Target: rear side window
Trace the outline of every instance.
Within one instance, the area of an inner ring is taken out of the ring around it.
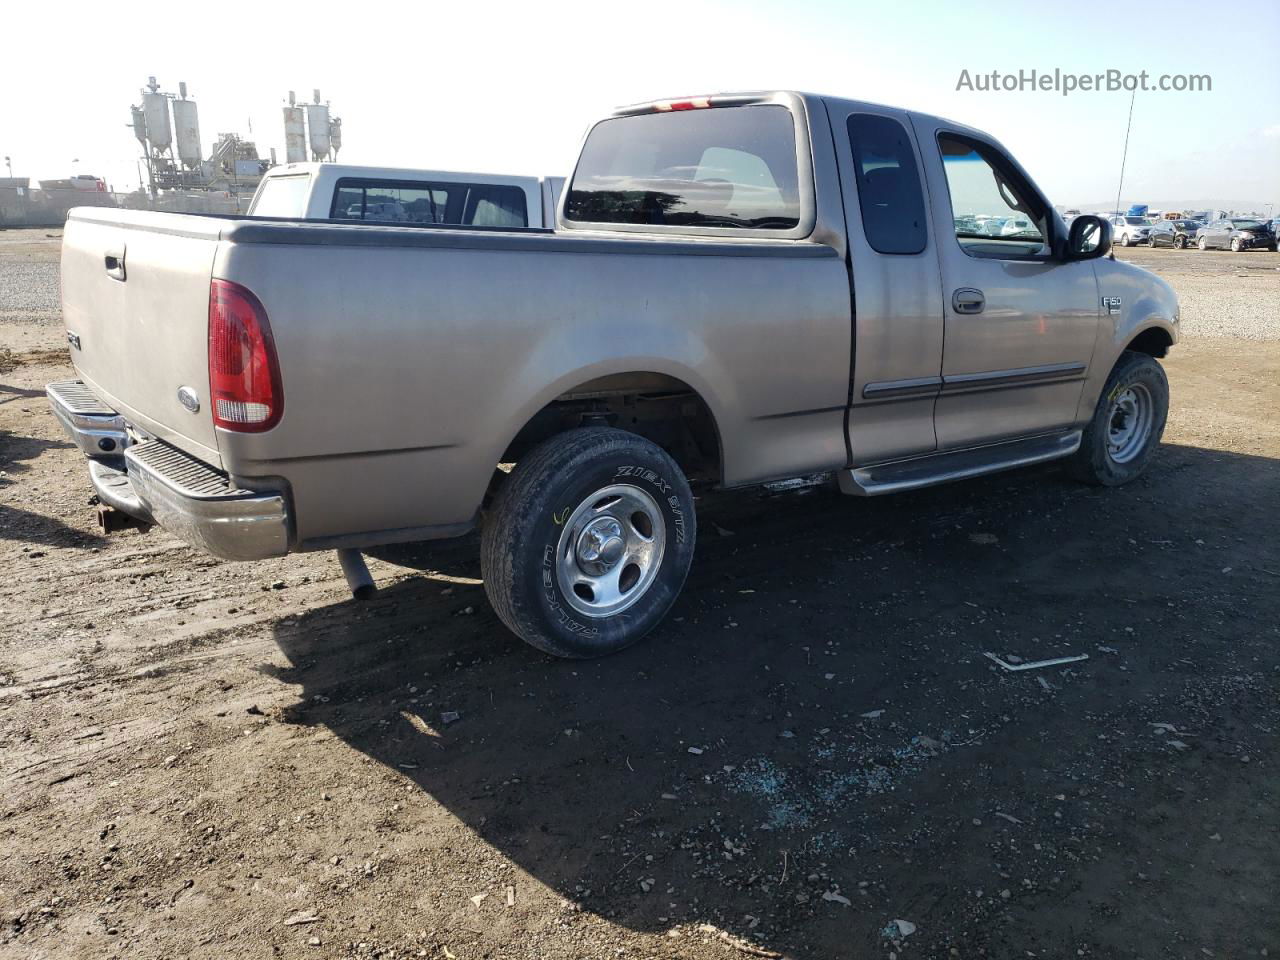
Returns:
[[[249,212],[253,216],[300,219],[305,217],[310,184],[310,174],[270,177],[264,180]]]
[[[520,187],[505,185],[377,180],[345,179],[338,180],[330,213],[330,219],[419,224],[473,225],[508,228],[526,227],[528,223],[525,193]]]
[[[753,229],[793,229],[800,223],[800,204],[794,123],[789,110],[781,105],[758,105],[687,110],[612,118],[595,125],[585,144],[566,201],[566,219],[578,222]]]
[[[911,142],[905,128],[897,121],[887,117],[855,113],[849,117],[847,123],[854,163],[861,216],[868,243],[880,254],[917,254],[925,249],[927,241],[925,204],[919,175]]]

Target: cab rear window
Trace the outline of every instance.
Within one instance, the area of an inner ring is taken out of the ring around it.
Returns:
[[[520,228],[529,225],[524,190],[517,186],[458,182],[401,181],[343,178],[336,185],[330,215],[330,219],[419,224],[441,224]]]
[[[574,222],[741,229],[793,229],[799,224],[801,211],[794,125],[789,109],[779,105],[757,104],[616,117],[597,124],[587,138],[566,201],[566,218]]]

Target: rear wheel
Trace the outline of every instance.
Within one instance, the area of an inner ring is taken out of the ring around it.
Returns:
[[[1149,355],[1126,350],[1111,373],[1090,422],[1084,432],[1080,448],[1068,462],[1068,469],[1078,480],[1095,485],[1116,486],[1129,482],[1141,474],[1159,443],[1167,418],[1169,392],[1167,379],[1161,365]]]
[[[693,555],[696,527],[692,495],[682,471],[661,448],[639,436],[610,428],[582,428],[555,436],[534,449],[518,464],[498,494],[484,525],[480,555],[486,591],[498,616],[516,635],[549,654],[584,659],[616,652],[637,641],[664,617],[683,586]]]

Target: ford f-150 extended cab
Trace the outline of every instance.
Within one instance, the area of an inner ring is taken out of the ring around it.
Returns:
[[[944,119],[867,103],[780,91],[649,103],[621,109],[589,130],[552,231],[303,222],[88,209],[74,211],[66,227],[62,267],[64,313],[78,380],[49,385],[52,407],[86,455],[100,502],[229,560],[336,548],[353,588],[368,589],[361,547],[460,536],[479,524],[483,581],[497,614],[515,633],[554,655],[588,657],[623,648],[657,624],[678,596],[693,556],[697,523],[690,482],[733,487],[830,471],[849,495],[878,495],[1060,458],[1080,480],[1110,486],[1134,479],[1148,462],[1165,426],[1169,388],[1158,360],[1178,338],[1178,300],[1157,276],[1109,257],[1111,227],[1097,216],[1076,217],[1069,230],[1023,168],[989,135]],[[998,215],[1021,226],[989,234],[973,225]]]

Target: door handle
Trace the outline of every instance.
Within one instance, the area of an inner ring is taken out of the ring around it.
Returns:
[[[971,315],[981,313],[985,306],[985,297],[981,290],[974,288],[960,288],[953,292],[952,304],[954,312],[958,314]]]
[[[104,265],[107,275],[113,279],[122,282],[126,281],[125,259],[126,249],[122,243],[118,248],[111,248],[104,252]]]

